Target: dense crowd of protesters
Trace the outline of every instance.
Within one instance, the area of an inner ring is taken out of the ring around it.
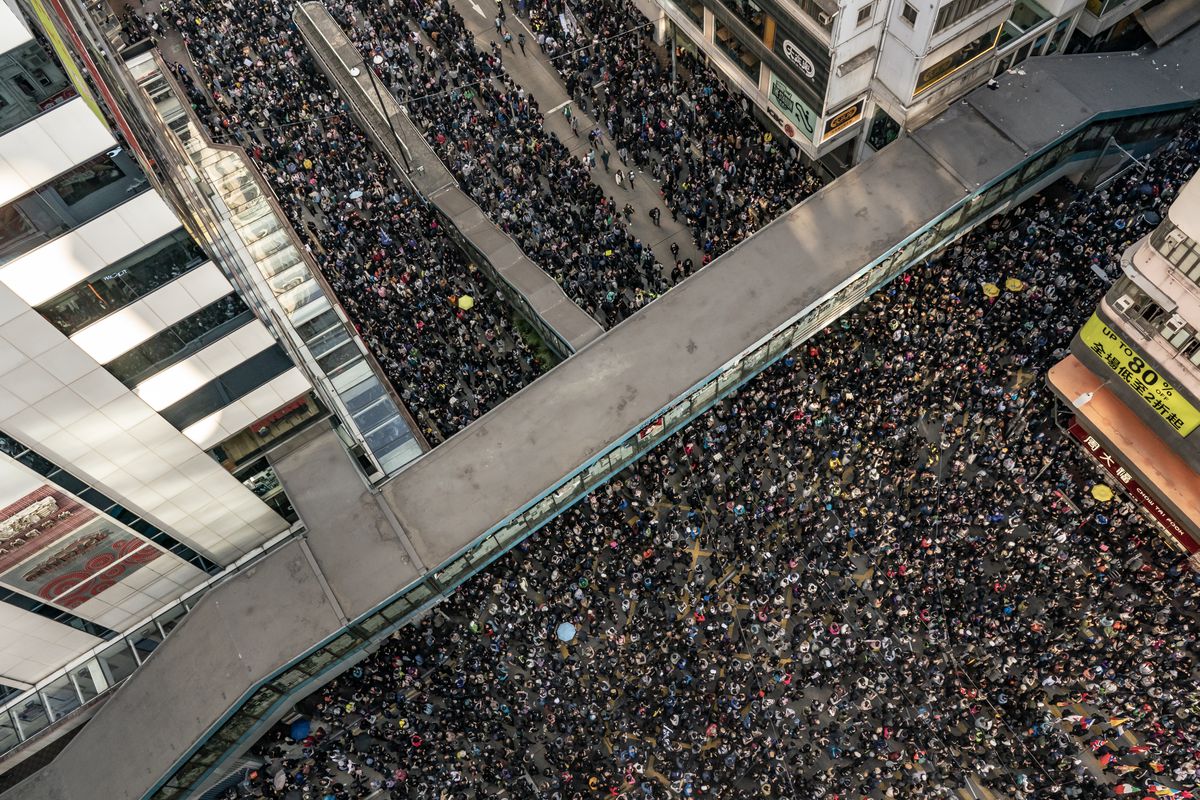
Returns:
[[[504,69],[499,45],[481,49],[447,0],[415,0],[406,5],[359,5],[349,2],[327,4],[337,20],[369,59],[382,54],[381,77],[395,96],[402,99],[425,132],[427,140],[488,216],[517,242],[524,252],[557,280],[571,299],[609,328],[667,289],[662,265],[657,263],[650,247],[631,235],[621,205],[591,180],[588,166],[570,152],[556,136],[546,130],[536,99],[513,81]]]
[[[928,798],[977,796],[980,789],[1011,799],[1191,796],[1200,781],[1200,690],[1196,681],[1197,582],[1185,564],[1123,499],[1097,504],[1089,491],[1098,473],[1060,428],[1043,378],[1107,286],[1124,248],[1150,230],[1144,211],[1161,212],[1200,163],[1200,126],[1193,123],[1141,170],[1128,173],[1103,190],[1081,194],[1061,185],[983,226],[881,291],[605,485],[301,705],[313,728],[298,742],[278,731],[258,746],[266,764],[242,788],[267,797],[542,798]],[[983,285],[1017,287],[991,299]],[[561,624],[574,625],[574,639],[559,641]]]
[[[244,147],[274,191],[290,221],[408,407],[433,442],[449,436],[526,384],[549,365],[538,362],[514,326],[511,312],[497,289],[473,268],[443,230],[437,216],[391,174],[386,161],[354,123],[347,108],[315,66],[291,21],[291,6],[274,0],[252,0],[236,4],[199,0],[173,0],[155,13],[125,16],[133,31],[161,38],[173,31],[181,35],[198,75],[179,63],[175,69],[198,115],[218,141],[230,141]],[[459,306],[464,295],[475,301],[468,311]]]
[[[267,764],[244,788],[269,797],[596,797],[951,797],[979,786],[1013,800],[1183,794],[1200,784],[1200,692],[1196,685],[1197,587],[1182,561],[1121,500],[1097,505],[1086,491],[1096,472],[1054,424],[1054,404],[1040,381],[1101,293],[1123,247],[1148,231],[1142,211],[1163,208],[1200,162],[1200,132],[1193,124],[1148,166],[1093,194],[1046,194],[991,222],[896,282],[603,487],[304,704],[314,729],[298,743],[276,736],[260,745]],[[457,430],[538,372],[494,292],[472,273],[428,210],[398,184],[306,56],[283,5],[266,0],[234,5],[179,0],[147,24],[181,31],[201,74],[178,70],[206,124],[247,148],[408,402],[442,435]],[[652,255],[625,260],[635,248],[614,207],[541,123],[535,102],[503,73],[500,53],[478,51],[449,6],[413,0],[407,11],[337,9],[384,59],[386,80],[409,104],[439,150],[484,207],[533,254],[601,255],[557,276],[609,324],[636,306],[607,296],[661,291]],[[662,180],[669,207],[687,218],[706,257],[714,257],[818,185],[790,150],[769,139],[701,66],[688,64],[685,92],[670,91],[649,43],[620,33],[630,9],[606,0],[583,12],[584,33],[537,41],[555,53],[571,94],[592,102],[626,157]],[[979,288],[1014,278],[1022,287],[989,299]],[[568,644],[555,639],[564,621],[578,632]],[[468,313],[456,303],[466,293],[481,301]],[[553,203],[569,186],[574,203]]]
[[[632,207],[602,190],[589,174],[601,162],[606,173],[615,168],[617,186],[632,186],[641,170],[660,182],[664,200],[674,215],[684,214],[705,263],[821,186],[819,179],[801,160],[798,149],[778,142],[753,119],[746,99],[734,99],[712,70],[685,54],[678,80],[673,82],[647,27],[630,4],[611,0],[587,6],[581,26],[568,26],[559,40],[538,31],[537,46],[551,56],[580,108],[594,113],[604,126],[587,132],[590,149],[585,159],[576,158],[546,126],[536,99],[510,77],[504,66],[504,49],[495,41],[479,43],[447,0],[413,0],[406,4],[359,5],[349,2],[327,4],[366,57],[384,56],[380,76],[422,124],[428,140],[486,213],[563,286],[569,297],[608,327],[640,308],[694,268],[680,262],[665,270],[649,246],[627,230]],[[497,37],[515,57],[503,1],[495,18]],[[549,2],[540,9],[556,19],[560,9]],[[578,113],[571,125],[579,137]],[[615,155],[605,142],[616,142]]]
[[[660,180],[664,200],[674,216],[682,216],[690,227],[705,264],[821,187],[821,181],[792,143],[776,138],[753,117],[749,100],[730,91],[715,71],[684,49],[679,50],[674,76],[652,43],[653,28],[636,9],[632,0],[599,0],[578,5],[579,21],[545,46],[573,98],[598,115],[626,160]],[[559,28],[552,22],[567,11],[565,0],[533,0],[535,30]]]
[[[609,328],[692,272],[696,265],[677,256],[667,268],[627,226],[634,207],[605,192],[590,174],[598,162],[615,167],[619,185],[632,185],[646,170],[659,183],[665,204],[691,227],[703,265],[821,185],[794,147],[776,140],[753,119],[747,101],[734,99],[711,69],[685,54],[675,81],[629,0],[605,0],[585,10],[582,23],[555,39],[544,22],[564,10],[553,0],[519,12],[531,13],[538,47],[552,56],[578,106],[594,112],[604,126],[587,133],[592,147],[585,159],[576,158],[545,125],[537,100],[506,73],[500,45],[479,43],[447,0],[423,0],[368,6],[342,0],[328,6],[365,55],[384,57],[377,73],[423,128],[428,141],[484,211],[586,311]],[[385,161],[350,123],[345,109],[306,55],[283,4],[259,0],[242,13],[208,0],[171,0],[156,13],[126,16],[130,27],[157,37],[178,30],[199,69],[198,81],[181,65],[178,76],[192,89],[197,110],[213,130],[248,148],[274,186],[294,225],[305,237],[386,367],[404,385],[416,384],[409,399],[432,418],[432,408],[451,400],[451,420],[437,420],[439,439],[517,388],[498,371],[463,365],[482,387],[444,373],[460,350],[487,348],[497,356],[531,360],[497,308],[486,306],[465,319],[446,298],[489,293],[437,229],[432,216],[388,174]],[[497,35],[515,55],[503,2],[498,4]],[[431,337],[451,343],[446,357],[432,356]],[[410,275],[429,272],[435,263],[443,275],[414,283]],[[522,381],[537,370],[518,370]],[[354,153],[350,162],[330,158]],[[604,142],[617,142],[615,157]],[[427,298],[413,295],[447,289]]]

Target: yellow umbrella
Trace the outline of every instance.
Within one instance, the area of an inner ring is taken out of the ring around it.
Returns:
[[[474,306],[475,302],[473,298],[469,295],[464,295],[458,298],[457,304],[460,309],[465,310],[469,310]]]
[[[1099,502],[1108,502],[1112,500],[1114,496],[1114,494],[1111,488],[1104,484],[1097,484],[1092,487],[1091,492],[1092,496]]]
[[[1023,290],[1025,284],[1021,280],[1010,276],[1005,282],[1005,287],[1008,291],[1017,292]]]
[[[982,286],[984,295],[990,298],[996,298],[1000,293],[1000,289],[994,284],[990,283],[986,283]]]

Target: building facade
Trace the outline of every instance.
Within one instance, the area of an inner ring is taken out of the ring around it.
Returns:
[[[197,242],[192,221],[177,214],[159,192],[96,86],[76,63],[59,55],[62,38],[0,3],[0,375],[0,695],[29,701],[0,713],[0,752],[112,685],[161,641],[165,627],[152,622],[140,650],[125,633],[291,528],[295,515],[264,455],[267,447],[329,415],[309,380],[230,279],[231,273]],[[47,691],[31,694],[51,672],[101,651]]]
[[[1109,475],[1111,483],[1140,505],[1178,547],[1191,555],[1200,551],[1200,391],[1200,179],[1193,179],[1178,192],[1166,215],[1151,234],[1129,248],[1122,258],[1123,273],[1072,341],[1070,355],[1050,371],[1050,384],[1074,414],[1066,427]]]
[[[1078,27],[1098,38],[1121,19],[1129,18],[1146,0],[1107,4],[1077,0],[732,0],[657,0],[661,41],[700,53],[808,156],[837,173],[891,142],[903,131],[920,127],[967,93],[1032,56],[1062,54]]]

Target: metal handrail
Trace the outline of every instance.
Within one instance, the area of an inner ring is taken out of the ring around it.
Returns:
[[[31,688],[0,704],[0,716],[12,713],[14,722],[13,728],[19,742],[0,752],[0,758],[26,747],[32,742],[42,739],[76,716],[83,709],[95,705],[98,700],[110,696],[112,691],[124,683],[130,675],[112,683],[93,697],[84,701],[61,716],[53,717],[53,709],[48,697],[42,693],[48,687],[108,650],[116,640],[111,640],[90,650],[41,679]],[[140,629],[182,606],[186,610],[184,616],[192,610],[187,601],[197,598],[222,582],[257,564],[262,558],[305,533],[305,528],[299,523],[250,551],[218,573],[180,596],[172,602],[127,628],[118,638],[125,641],[134,655],[138,668],[144,663],[131,637]],[[48,725],[26,736],[15,718],[15,711],[34,697],[39,700],[49,720]]]

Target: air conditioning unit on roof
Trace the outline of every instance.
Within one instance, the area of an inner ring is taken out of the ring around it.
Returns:
[[[1170,318],[1164,326],[1163,330],[1164,336],[1170,336],[1177,332],[1186,325],[1186,320],[1181,316],[1177,314],[1172,314]]]
[[[1116,299],[1112,304],[1115,311],[1122,314],[1126,313],[1133,306],[1133,299],[1130,295],[1126,294]]]

